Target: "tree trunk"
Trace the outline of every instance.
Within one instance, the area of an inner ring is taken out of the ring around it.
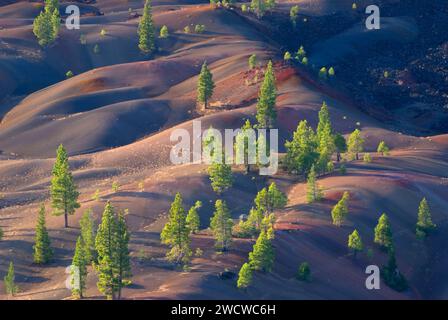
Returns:
[[[337,156],[337,162],[340,162],[341,155],[338,151]]]
[[[360,154],[356,153],[356,160],[359,160],[359,155]]]
[[[65,224],[65,228],[68,228],[69,227],[68,222],[68,215],[67,210],[65,210],[64,215]]]

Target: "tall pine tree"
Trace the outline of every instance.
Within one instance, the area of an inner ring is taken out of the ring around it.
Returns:
[[[170,246],[171,248],[167,255],[168,260],[179,264],[183,263],[185,264],[189,262],[192,254],[190,243],[190,231],[187,225],[186,218],[186,213],[183,207],[182,198],[179,192],[177,193],[169,211],[169,219],[162,231],[161,238],[162,243]]]
[[[224,251],[228,249],[232,241],[232,232],[233,222],[228,208],[226,204],[223,200],[217,200],[215,204],[215,211],[210,223],[210,227],[213,232],[215,240],[215,247],[220,250]]]
[[[81,237],[86,248],[86,258],[89,263],[96,261],[95,238],[94,222],[92,217],[91,210],[86,210],[80,220]]]
[[[374,238],[374,242],[380,245],[382,248],[390,250],[390,249],[393,245],[392,240],[392,233],[388,217],[384,212],[380,217],[378,221],[378,223],[374,230],[375,237]]]
[[[120,211],[117,217],[116,246],[116,266],[118,295],[118,299],[121,299],[122,293],[122,289],[125,285],[127,280],[131,277],[131,270],[129,250],[128,246],[129,246],[130,233],[129,233],[123,211]]]
[[[18,292],[18,287],[15,283],[15,274],[13,262],[10,262],[7,274],[4,278],[4,282],[5,290],[6,294],[13,296]]]
[[[71,275],[72,297],[83,299],[86,286],[87,270],[88,260],[86,246],[81,235],[77,239],[75,251],[72,262]]]
[[[53,251],[51,248],[51,243],[50,238],[48,232],[46,228],[45,211],[45,206],[42,204],[39,211],[37,223],[35,233],[35,245],[33,246],[34,252],[34,262],[37,264],[45,264],[49,262],[53,255]]]
[[[202,206],[202,202],[200,201],[196,201],[195,205],[190,208],[186,218],[187,227],[189,228],[190,233],[194,233],[193,234],[198,232],[200,227],[200,218],[198,212],[198,211]]]
[[[71,173],[69,169],[69,164],[67,152],[61,143],[57,151],[57,156],[55,164],[53,168],[53,177],[51,181],[51,186],[50,190],[53,212],[55,216],[64,215],[65,227],[68,228],[68,216],[74,214],[75,210],[80,207],[79,203],[77,201],[79,194]]]
[[[427,232],[428,232],[436,227],[436,226],[433,222],[431,216],[431,212],[427,201],[424,197],[419,204],[418,214],[418,218],[416,226],[416,231],[417,235],[422,237],[426,236]]]
[[[204,62],[202,66],[201,71],[199,75],[197,87],[197,102],[203,104],[205,110],[206,108],[207,110],[209,98],[210,99],[212,97],[215,86],[213,79],[212,73],[210,71],[206,62]]]
[[[322,190],[319,186],[316,181],[316,173],[313,165],[308,175],[307,182],[307,202],[310,203],[321,200],[323,196]]]
[[[359,153],[363,151],[363,148],[364,140],[361,136],[361,133],[359,129],[355,129],[349,137],[348,140],[347,144],[348,148],[348,152],[353,156],[351,157],[357,160],[359,160]]]
[[[335,205],[331,212],[332,220],[333,220],[333,224],[337,226],[341,226],[345,219],[348,213],[348,207],[349,193],[345,191],[342,197],[339,202]]]
[[[257,128],[272,128],[274,125],[277,117],[276,108],[275,110],[277,93],[275,85],[275,76],[273,70],[273,66],[271,61],[269,61],[266,69],[263,82],[260,89],[259,94],[257,105],[257,111],[256,118],[258,123]]]
[[[254,243],[253,251],[249,253],[249,263],[252,269],[258,271],[262,270],[260,271],[271,272],[274,262],[274,250],[272,246],[271,240],[268,239],[266,232],[262,230],[255,244]]]
[[[244,289],[248,287],[251,284],[252,280],[252,270],[249,263],[244,263],[240,270],[238,275],[237,286],[240,289]]]
[[[154,52],[156,47],[155,42],[155,29],[153,24],[152,11],[151,0],[146,0],[143,11],[143,14],[140,20],[138,28],[139,42],[139,48],[142,52],[146,54],[150,54]]]

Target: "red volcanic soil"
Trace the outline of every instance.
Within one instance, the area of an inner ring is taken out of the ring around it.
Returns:
[[[81,31],[64,30],[55,44],[47,49],[39,48],[31,31],[32,19],[39,10],[34,3],[13,1],[11,5],[0,1],[0,111],[3,116],[0,126],[0,225],[5,234],[0,243],[0,279],[5,275],[10,260],[14,262],[20,292],[16,299],[70,299],[70,291],[65,288],[66,267],[70,265],[79,228],[78,221],[84,211],[91,208],[97,224],[107,200],[118,209],[130,209],[126,219],[131,232],[132,284],[125,289],[123,296],[127,299],[394,299],[448,298],[446,270],[448,259],[447,239],[448,135],[420,137],[405,134],[400,126],[391,126],[366,114],[344,94],[318,81],[308,73],[279,61],[282,54],[274,38],[270,40],[250,15],[234,14],[237,9],[212,8],[197,1],[154,1],[155,26],[167,25],[170,31],[169,39],[156,39],[160,50],[151,58],[138,52],[136,32],[138,17],[129,14],[129,8],[141,13],[141,3],[113,0],[99,0],[85,8]],[[211,189],[205,164],[172,165],[169,156],[173,144],[170,137],[174,129],[192,130],[192,120],[200,120],[203,129],[240,128],[246,119],[254,120],[256,100],[265,62],[274,58],[278,92],[277,105],[280,153],[300,121],[305,119],[316,128],[321,101],[327,102],[335,131],[347,135],[357,128],[362,129],[366,151],[372,154],[372,162],[348,161],[346,176],[335,172],[318,178],[325,195],[323,202],[306,203],[306,186],[302,178],[288,175],[281,170],[272,178],[243,173],[241,168],[234,166],[235,184],[221,197],[227,202],[235,222],[250,210],[256,193],[268,183],[275,181],[288,196],[287,208],[276,211],[275,263],[273,273],[256,273],[252,284],[246,292],[236,289],[236,279],[221,279],[217,274],[226,270],[237,273],[251,251],[254,239],[235,239],[229,252],[216,253],[208,227],[217,196]],[[192,249],[201,248],[204,254],[193,258],[190,270],[179,270],[165,260],[166,247],[160,243],[160,233],[167,219],[168,209],[177,191],[182,194],[186,210],[200,199],[201,232],[192,238]],[[410,289],[400,294],[381,283],[381,290],[367,290],[365,268],[369,264],[384,265],[388,256],[373,243],[373,230],[382,212],[388,214],[392,225],[398,265],[409,281]],[[71,154],[70,165],[80,192],[80,207],[70,219],[71,228],[63,229],[63,218],[50,215],[49,188],[55,150],[62,142]],[[32,261],[34,230],[38,208],[44,202],[48,211],[47,222],[56,257],[47,267],[35,266]],[[196,107],[196,87],[199,71],[204,60],[210,66],[216,86],[210,109],[204,110]],[[437,228],[425,241],[416,240],[415,233],[418,204],[423,197],[427,197]],[[335,1],[299,1],[309,16],[323,16],[351,5],[352,1]],[[350,193],[349,214],[342,227],[332,226],[330,211],[345,190]],[[356,227],[367,249],[373,249],[370,259],[364,251],[355,259],[347,252],[347,237]],[[310,264],[313,280],[307,284],[295,280],[298,267],[304,260]],[[87,298],[103,298],[96,288],[96,274],[89,272]],[[376,147],[382,139],[392,148],[391,156],[383,157],[376,153]],[[204,34],[183,33],[185,25],[205,24]],[[254,52],[260,62],[255,70],[248,71],[247,59]],[[345,44],[354,35],[349,30],[338,38],[322,39]],[[314,58],[329,58],[317,48]],[[87,45],[79,43],[80,33],[86,35]],[[114,180],[121,186],[117,192],[111,191]],[[67,70],[72,70],[76,76],[65,80]],[[93,54],[94,44],[100,44],[100,54]],[[4,285],[0,281],[0,299],[4,299]],[[290,4],[280,3],[280,10],[288,10]],[[101,200],[91,199],[97,189]],[[99,34],[102,28],[107,30],[106,37]]]

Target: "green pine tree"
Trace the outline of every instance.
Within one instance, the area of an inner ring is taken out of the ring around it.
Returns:
[[[317,139],[313,129],[308,124],[306,120],[302,120],[299,124],[296,131],[294,132],[292,140],[285,143],[285,146],[287,150],[285,161],[286,168],[291,172],[296,173],[307,174],[311,168],[312,165],[316,162],[319,157]]]
[[[238,275],[237,286],[240,289],[244,289],[248,287],[251,284],[252,280],[252,270],[249,263],[244,263],[240,270]]]
[[[86,247],[86,258],[88,263],[96,261],[95,238],[94,223],[91,210],[86,210],[81,218],[79,223],[81,231],[81,235],[83,242]]]
[[[275,182],[272,182],[268,188],[264,188],[258,192],[254,201],[256,209],[262,212],[264,216],[268,216],[270,214],[276,209],[280,209],[286,206],[287,200],[286,195],[277,188]]]
[[[383,154],[381,155],[385,156],[389,155],[390,150],[389,148],[384,141],[381,141],[378,146],[377,148],[377,152]]]
[[[332,127],[329,113],[327,103],[323,102],[321,109],[319,112],[319,121],[317,129],[317,136],[318,144],[319,158],[318,163],[319,171],[323,172],[327,172],[327,166],[335,150],[334,139],[332,132]]]
[[[170,246],[171,248],[167,255],[168,260],[177,263],[175,264],[188,263],[192,254],[190,246],[190,231],[187,225],[186,218],[186,213],[183,207],[182,198],[179,192],[177,193],[169,211],[169,219],[162,230],[161,237],[162,243]]]
[[[37,224],[35,231],[35,245],[33,246],[34,252],[34,262],[37,264],[45,264],[49,262],[53,255],[53,251],[51,248],[51,243],[48,232],[46,228],[45,211],[45,206],[42,204],[39,211]]]
[[[15,274],[13,262],[10,262],[7,274],[4,278],[5,293],[8,295],[14,296],[18,291],[18,287],[15,283]]]
[[[251,2],[250,6],[252,11],[256,13],[256,14],[259,19],[262,18],[265,13],[267,9],[266,7],[265,0],[251,0]]]
[[[206,62],[204,62],[202,66],[200,74],[198,79],[197,90],[197,102],[203,104],[205,109],[209,108],[208,107],[208,102],[211,97],[212,97],[215,86],[214,82],[213,81],[213,76],[208,67]]]
[[[337,133],[334,137],[334,143],[335,149],[337,156],[337,161],[338,163],[341,159],[341,153],[343,153],[347,152],[347,144],[345,138],[341,134]]]
[[[317,183],[316,180],[316,173],[313,165],[308,175],[307,182],[307,201],[308,203],[312,203],[316,201],[320,201],[323,197],[323,194],[321,189]]]
[[[72,297],[83,299],[86,287],[87,269],[88,262],[89,263],[87,255],[88,251],[86,250],[86,246],[81,235],[77,238],[76,246],[74,256],[72,262],[71,275]]]
[[[256,54],[252,54],[248,59],[249,70],[253,70],[256,66],[256,62],[257,58]]]
[[[116,236],[117,238],[115,259],[116,259],[116,269],[117,278],[116,276],[117,288],[117,298],[121,300],[122,293],[122,289],[126,284],[128,280],[131,276],[131,271],[130,258],[129,247],[130,233],[129,233],[124,215],[124,213],[120,211],[117,217],[117,227]]]
[[[306,262],[304,262],[300,264],[297,274],[297,276],[296,276],[298,280],[308,282],[311,280],[311,270],[309,264]]]
[[[396,261],[395,255],[395,251],[393,247],[390,247],[388,252],[389,254],[388,264],[381,269],[381,275],[385,283],[390,287],[400,292],[406,290],[408,287],[408,283],[405,277],[399,270]]]
[[[153,24],[152,11],[151,0],[146,0],[143,11],[143,14],[140,20],[138,28],[139,42],[139,48],[143,53],[147,54],[151,54],[155,51],[156,47],[155,42],[155,29]]]
[[[353,252],[355,259],[357,254],[357,253],[362,251],[363,249],[363,244],[360,236],[357,230],[356,229],[349,235],[348,240],[348,248]]]
[[[237,164],[243,163],[246,169],[246,173],[250,173],[250,164],[255,162],[256,153],[252,154],[249,152],[250,144],[255,142],[256,138],[255,134],[253,134],[252,126],[250,120],[246,120],[246,122],[238,133],[235,138],[235,143],[234,147],[236,156],[235,155],[235,159]]]
[[[115,299],[118,291],[116,270],[117,270],[116,258],[117,254],[117,222],[115,210],[111,203],[107,202],[103,213],[101,223],[98,228],[97,234],[95,240],[95,246],[98,256],[97,258],[98,262],[95,266],[98,276],[97,286],[100,292],[104,294],[108,300]]]
[[[333,224],[337,226],[341,226],[345,219],[348,213],[348,207],[349,193],[345,191],[342,197],[339,202],[335,205],[331,212],[332,220],[333,220]]]
[[[418,218],[416,226],[416,231],[417,235],[424,236],[426,236],[427,232],[428,232],[436,227],[436,226],[432,221],[431,212],[427,201],[424,197],[419,204],[418,214]]]
[[[295,5],[290,8],[290,19],[292,24],[294,28],[296,28],[298,15],[299,11],[299,6],[297,5]]]
[[[258,271],[271,272],[274,262],[274,250],[272,246],[271,240],[268,239],[266,232],[262,230],[253,248],[253,251],[249,253],[249,263],[252,269]]]
[[[348,151],[352,156],[353,159],[353,155],[356,160],[359,160],[359,153],[363,151],[363,148],[364,140],[361,136],[361,133],[359,129],[355,129],[349,137],[347,143]]]
[[[190,208],[186,218],[187,227],[189,228],[190,233],[194,233],[193,234],[198,232],[200,227],[200,218],[198,212],[198,211],[202,206],[202,202],[200,201],[196,201],[195,205]]]
[[[57,151],[57,156],[55,164],[53,168],[53,177],[51,181],[51,186],[50,191],[53,211],[53,215],[59,216],[60,215],[64,215],[65,223],[65,227],[68,228],[68,216],[74,214],[75,210],[80,207],[79,203],[77,201],[79,195],[71,173],[69,169],[69,165],[67,153],[62,144],[61,144]]]
[[[210,222],[210,227],[213,232],[215,240],[215,247],[220,250],[224,251],[228,249],[232,241],[232,232],[233,222],[228,208],[225,202],[221,200],[217,200],[215,204],[215,211],[213,216]]]
[[[159,38],[165,39],[169,37],[169,33],[168,28],[166,25],[163,25],[160,30]]]
[[[60,27],[59,0],[45,0],[45,5],[44,9],[35,19],[33,23],[33,32],[38,40],[39,44],[42,46],[47,46],[53,42],[57,38],[59,31]]]
[[[211,183],[212,189],[219,195],[221,194],[231,187],[233,183],[233,178],[231,166],[225,163],[225,160],[223,159],[222,163],[217,162],[213,162],[208,168],[208,172]]]
[[[274,76],[272,61],[269,61],[265,73],[264,79],[260,89],[259,94],[257,105],[257,111],[256,118],[258,123],[257,128],[272,128],[274,125],[277,117],[276,108],[275,110],[276,104],[277,91],[275,85],[275,74]]]
[[[392,233],[388,217],[384,212],[380,217],[374,231],[375,236],[374,238],[374,242],[380,245],[382,248],[389,249],[393,246],[392,239]]]

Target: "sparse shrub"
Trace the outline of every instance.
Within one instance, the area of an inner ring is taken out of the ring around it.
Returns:
[[[205,31],[205,25],[201,24],[197,24],[196,26],[195,24],[195,32],[198,33],[204,33]]]
[[[383,76],[385,77],[383,78],[388,78],[389,76],[389,72],[388,71],[384,71]]]
[[[352,4],[352,9],[355,10],[357,9],[357,4],[355,3]]]
[[[306,56],[306,52],[303,46],[300,46],[296,54],[296,59],[300,61],[301,59],[303,62],[303,58]]]
[[[168,38],[169,36],[169,31],[167,26],[165,25],[163,25],[160,30],[160,34],[159,37],[163,39]]]
[[[93,49],[93,53],[95,54],[99,54],[100,52],[100,46],[97,44],[96,43]]]
[[[341,175],[345,175],[347,172],[347,170],[345,164],[341,164],[339,168],[339,171]]]
[[[74,76],[74,73],[70,70],[66,72],[66,78],[70,78]]]
[[[138,185],[138,188],[140,192],[144,192],[144,181],[140,181]]]
[[[307,282],[311,281],[311,272],[309,264],[306,262],[304,262],[300,264],[296,277],[299,281],[303,281]]]
[[[203,250],[201,248],[197,248],[195,251],[194,255],[197,257],[201,257],[203,254]]]
[[[335,75],[335,71],[333,67],[330,67],[329,71],[328,69],[328,74],[330,77],[334,77]]]
[[[323,80],[327,79],[327,73],[328,75],[327,69],[326,67],[322,67],[319,71],[319,78],[321,79],[325,79]]]
[[[96,190],[92,197],[92,200],[99,201],[100,199],[100,191],[101,190],[97,189]]]
[[[287,51],[286,53],[285,51],[284,58],[285,61],[289,61],[291,59],[291,55],[289,51]]]
[[[100,36],[104,37],[105,35],[106,37],[107,33],[106,29],[101,29],[100,34]]]
[[[327,172],[330,173],[334,171],[335,167],[334,168],[334,163],[331,161],[330,160],[327,164]]]
[[[366,163],[371,163],[372,160],[371,157],[370,153],[365,153],[363,156],[363,161]]]
[[[248,10],[246,3],[245,5],[244,3],[241,7],[242,12],[247,12]]]
[[[117,192],[119,191],[119,183],[116,181],[115,180],[112,184],[112,191],[116,193]]]
[[[188,26],[185,26],[183,30],[185,31],[183,32],[187,34],[191,33],[191,29],[190,26],[186,25]]]
[[[384,156],[388,156],[390,151],[389,147],[388,147],[384,141],[381,141],[378,146],[377,151],[377,152],[382,154]]]
[[[306,66],[307,64],[308,66],[308,58],[306,57],[304,57],[301,62],[302,64]]]
[[[80,42],[82,45],[86,45],[87,43],[87,39],[85,34],[81,34],[80,37]]]
[[[255,68],[256,66],[256,54],[252,54],[249,58],[248,61],[249,69],[251,70]]]
[[[299,10],[299,6],[297,5],[295,5],[291,7],[290,12],[290,16],[291,24],[292,22],[294,28],[296,27],[297,19]]]

